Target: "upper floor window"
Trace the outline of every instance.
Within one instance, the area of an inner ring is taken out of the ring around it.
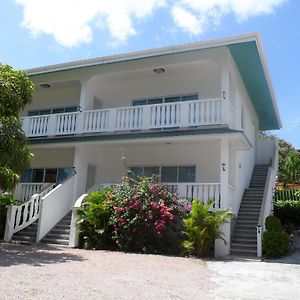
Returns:
[[[146,105],[150,105],[164,103],[178,102],[185,101],[193,101],[198,100],[198,94],[192,94],[188,95],[184,95],[163,97],[152,98],[146,99],[141,99],[133,100],[133,106]]]
[[[74,112],[78,111],[78,106],[67,106],[65,107],[52,108],[48,109],[34,110],[28,111],[28,116],[34,116],[43,115],[54,114],[63,113]]]

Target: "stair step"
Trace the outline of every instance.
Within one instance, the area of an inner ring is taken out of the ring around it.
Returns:
[[[232,243],[237,244],[235,243],[239,244],[240,243],[250,245],[255,245],[255,247],[257,243],[257,239],[252,237],[251,238],[245,237],[238,237],[234,236],[232,240]]]
[[[255,236],[256,238],[257,234],[257,230],[255,226],[255,229],[254,227],[249,229],[247,228],[238,228],[234,233],[234,235],[245,236]]]
[[[70,233],[70,229],[59,229],[53,228],[50,232],[54,234],[68,234]]]
[[[69,240],[67,239],[50,238],[49,238],[45,238],[40,242],[45,243],[58,244],[67,245],[69,244]]]
[[[238,217],[237,220],[237,225],[242,224],[247,224],[257,226],[258,222],[258,218],[250,219],[252,218],[244,218]]]
[[[257,255],[257,251],[253,251],[239,250],[231,250],[230,254],[236,256],[251,257],[256,257]]]
[[[233,239],[248,239],[248,238],[252,240],[255,239],[256,241],[257,237],[257,236],[256,232],[252,231],[254,232],[248,232],[244,231],[246,232],[235,232],[233,236]]]
[[[239,250],[244,249],[248,251],[251,250],[255,251],[257,250],[257,246],[252,244],[236,243],[232,242],[231,246],[232,250]]]
[[[53,233],[51,230],[51,232],[47,234],[46,238],[55,238],[62,239],[60,238],[68,240],[69,238],[69,234],[67,233]]]

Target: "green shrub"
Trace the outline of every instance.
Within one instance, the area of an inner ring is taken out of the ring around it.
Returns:
[[[281,222],[277,217],[273,216],[268,216],[266,219],[265,224],[267,232],[268,231],[273,231],[278,232],[282,231],[282,227]]]
[[[3,239],[4,236],[6,219],[7,210],[6,206],[9,205],[16,205],[20,204],[20,201],[15,200],[12,196],[11,194],[6,193],[4,194],[0,194],[0,239]]]
[[[223,237],[223,234],[220,228],[220,224],[228,222],[232,215],[229,211],[225,211],[221,210],[210,211],[213,205],[214,201],[210,201],[209,203],[205,205],[201,203],[196,200],[192,201],[192,208],[187,218],[183,220],[185,227],[183,232],[186,239],[183,243],[184,253],[197,256],[202,256],[209,255],[213,248],[215,239],[222,239],[226,243]]]
[[[276,231],[265,231],[263,235],[263,255],[268,258],[277,258],[282,256],[287,253],[288,249],[289,239],[289,237],[287,233],[283,231],[278,232]]]
[[[281,220],[282,224],[287,224],[291,223],[295,225],[296,226],[300,226],[300,200],[284,200],[286,201],[279,200],[274,203],[274,215],[276,216]]]
[[[111,198],[113,208],[112,215],[109,222],[113,228],[112,238],[116,243],[118,250],[147,253],[157,253],[174,254],[179,253],[181,240],[182,221],[180,216],[181,212],[180,208],[173,196],[166,187],[157,184],[157,176],[150,177],[140,177],[135,180],[128,177],[124,177],[121,184],[116,186],[112,191]]]
[[[100,192],[94,192],[87,196],[83,204],[81,209],[79,210],[77,223],[79,227],[80,239],[80,243],[84,248],[89,249],[93,248],[100,249],[110,249],[113,243],[111,239],[111,234],[112,230],[108,224],[112,211],[108,201],[107,200],[109,196],[110,190],[104,190]]]

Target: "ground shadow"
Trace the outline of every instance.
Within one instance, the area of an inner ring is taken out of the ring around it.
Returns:
[[[24,245],[16,244],[0,243],[0,267],[7,267],[21,264],[35,266],[41,266],[47,264],[60,263],[64,263],[72,261],[83,261],[84,259],[79,255],[68,253],[68,249],[59,248],[42,245]]]

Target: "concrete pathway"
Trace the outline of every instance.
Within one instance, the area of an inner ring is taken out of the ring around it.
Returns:
[[[263,300],[276,299],[296,300],[300,299],[300,236],[299,234],[293,254],[280,259],[259,261],[260,260],[230,260],[212,261],[208,263],[208,268],[214,272],[214,274],[211,280],[217,285],[214,295],[216,299],[265,299]]]

